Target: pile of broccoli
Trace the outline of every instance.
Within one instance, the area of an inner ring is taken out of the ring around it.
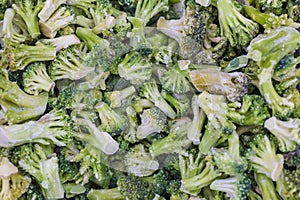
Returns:
[[[300,199],[300,12],[299,1],[284,0],[114,0],[0,0],[0,200],[42,200],[46,199],[105,200],[294,200]]]

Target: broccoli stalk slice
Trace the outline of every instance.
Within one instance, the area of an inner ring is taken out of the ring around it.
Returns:
[[[95,68],[87,66],[85,62],[85,57],[87,54],[85,50],[80,47],[78,49],[78,46],[74,46],[72,47],[60,52],[57,57],[51,64],[49,67],[49,74],[52,80],[67,79],[74,80],[78,80],[84,77],[93,72],[94,72]]]
[[[35,95],[38,95],[41,91],[45,91],[48,92],[54,88],[55,84],[50,78],[46,70],[46,66],[44,63],[40,63],[36,62],[28,66],[25,70],[23,74],[23,83],[24,89],[27,93]]]
[[[180,190],[184,192],[195,196],[199,194],[202,188],[203,188],[211,184],[211,182],[221,175],[218,170],[214,167],[211,161],[207,160],[201,156],[201,153],[196,154],[198,155],[188,154],[187,157],[179,156],[179,166],[182,179],[181,184]]]
[[[72,15],[71,15],[70,11],[66,10],[66,7],[60,7],[47,21],[43,22],[40,22],[40,26],[42,34],[49,38],[54,38],[59,30],[65,27],[69,24],[74,20],[74,16]]]
[[[37,44],[40,43],[47,45],[51,45],[55,47],[55,51],[58,52],[63,49],[67,49],[69,47],[73,45],[80,44],[80,41],[78,37],[75,36],[77,35],[69,34],[71,35],[66,35],[58,37],[51,39],[43,39],[39,40]]]
[[[300,123],[299,119],[290,119],[287,121],[282,121],[273,116],[265,121],[264,126],[267,129],[276,137],[279,143],[279,147],[281,152],[287,152],[292,151],[297,149],[297,145],[299,145],[300,143],[299,132],[300,134]]]
[[[43,61],[49,61],[55,59],[56,55],[56,52],[54,47],[50,45],[46,45],[40,44],[35,46],[31,46],[23,44],[19,44],[21,45],[11,46],[6,46],[4,54],[6,55],[6,61],[11,71],[23,70],[26,66],[34,62]]]
[[[136,92],[136,88],[135,90],[134,86],[130,86],[130,87],[125,88],[121,90],[115,90],[111,92],[107,92],[104,94],[105,98],[105,100],[109,103],[110,107],[114,108],[119,107],[121,107],[122,103],[123,99],[124,100],[135,93]]]
[[[194,145],[199,145],[200,143],[200,138],[202,135],[202,133],[201,132],[205,122],[206,118],[205,112],[199,107],[198,102],[198,96],[196,95],[194,95],[192,99],[191,105],[193,113],[193,118],[192,123],[188,130],[187,137],[188,135],[188,139],[192,141]]]
[[[146,98],[153,102],[155,106],[162,110],[166,115],[172,119],[173,119],[176,117],[176,113],[175,112],[172,108],[164,99],[160,93],[158,89],[158,87],[154,80],[149,82],[145,83],[144,83],[140,91],[140,94],[141,96]]]
[[[97,111],[98,112],[101,123],[101,125],[100,126],[103,131],[106,131],[111,133],[117,131],[124,130],[126,129],[128,125],[127,126],[128,119],[123,115],[119,113],[118,113],[110,107],[109,106],[109,105],[103,102],[98,102],[100,103],[96,104],[95,108]]]
[[[112,137],[109,133],[102,131],[96,127],[97,126],[90,121],[91,120],[83,119],[78,119],[78,123],[88,129],[88,133],[81,133],[76,136],[78,137],[89,144],[95,148],[100,150],[104,153],[108,155],[111,155],[116,153],[119,149],[119,145]]]
[[[198,103],[205,113],[207,117],[208,121],[204,134],[201,140],[199,146],[199,151],[206,155],[209,151],[217,142],[223,135],[228,135],[235,132],[235,126],[232,122],[228,120],[226,115],[227,113],[227,105],[225,96],[209,94],[208,92],[204,91],[198,97]]]
[[[222,179],[218,179],[213,181],[210,186],[210,189],[219,191],[224,192],[228,195],[231,200],[240,200],[247,199],[248,194],[250,190],[251,181],[250,180],[245,174],[240,174],[233,177]]]
[[[142,139],[146,138],[152,134],[155,133],[160,133],[160,132],[165,130],[166,129],[167,117],[160,109],[156,107],[152,107],[152,108],[144,110],[142,114],[140,115],[141,121],[141,125],[138,126],[137,129],[136,135],[138,139]]]
[[[152,175],[159,168],[159,164],[156,159],[152,158],[151,154],[145,151],[144,147],[142,144],[138,144],[140,145],[135,146],[132,150],[125,155],[125,164],[127,172],[139,177],[143,177]]]
[[[4,112],[7,121],[11,124],[18,123],[30,119],[37,117],[41,115],[45,112],[47,104],[48,98],[48,93],[42,93],[36,96],[29,95],[24,92],[15,82],[10,82],[8,78],[8,74],[6,70],[2,69],[0,72],[0,101],[1,107]]]
[[[54,110],[49,113],[44,115],[37,121],[32,121],[26,122],[22,124],[17,124],[6,126],[0,126],[0,137],[1,139],[0,146],[5,147],[12,147],[27,143],[34,142],[45,144],[49,145],[51,141],[58,146],[65,146],[65,141],[66,137],[69,133],[66,127],[70,126],[67,115],[62,111],[58,111]]]
[[[174,153],[178,153],[184,155],[186,155],[186,149],[191,145],[191,141],[187,138],[187,131],[191,123],[191,119],[184,117],[177,119],[171,124],[170,131],[170,133],[165,137],[161,139],[154,141],[151,146],[150,149],[151,154],[155,157],[156,157],[162,154]]]
[[[152,70],[151,64],[137,52],[135,51],[131,51],[133,52],[128,53],[122,61],[118,66],[118,72],[120,76],[120,77],[124,78],[129,81],[133,84],[141,84],[150,79],[151,78]]]
[[[91,200],[99,200],[97,199],[106,200],[122,200],[123,198],[123,197],[120,192],[118,188],[112,188],[110,189],[91,189],[87,195],[88,199]]]
[[[64,197],[64,190],[60,180],[59,173],[58,159],[55,155],[50,158],[48,158],[43,148],[37,144],[32,147],[28,146],[24,146],[23,150],[26,151],[24,156],[19,160],[19,166],[35,178],[40,186],[44,195],[48,199],[59,199]]]
[[[253,20],[261,25],[266,29],[264,30],[274,29],[281,26],[289,26],[295,28],[299,28],[300,26],[300,24],[293,21],[292,19],[288,18],[287,14],[283,14],[279,16],[274,15],[276,14],[270,13],[263,13],[251,6],[247,5],[246,4],[243,8],[247,15]]]
[[[275,189],[275,187],[272,181],[269,177],[262,173],[255,173],[255,180],[259,188],[260,192],[262,196],[262,199],[267,199],[278,200],[281,198],[279,198]]]
[[[262,173],[269,177],[274,181],[276,181],[281,173],[283,168],[283,164],[284,160],[283,155],[279,154],[276,154],[276,150],[274,146],[266,135],[257,135],[254,139],[250,144],[250,146],[253,152],[249,155],[247,155],[247,158],[250,163],[250,164],[258,173]]]
[[[239,72],[234,72],[230,73],[220,72],[219,70],[209,69],[204,69],[202,70],[193,70],[189,72],[189,74],[191,81],[198,91],[202,92],[203,91],[207,91],[213,94],[221,94],[226,96],[228,100],[232,102],[239,100],[247,93],[249,88],[251,84],[251,80],[249,76],[243,73]]]
[[[17,0],[18,4],[13,4],[12,7],[15,11],[15,12],[21,16],[25,23],[27,27],[27,29],[29,33],[32,38],[36,38],[40,35],[40,31],[38,19],[38,14],[43,7],[44,5],[44,3],[39,0]]]
[[[26,40],[26,36],[21,34],[20,34],[14,30],[13,24],[13,20],[15,16],[15,12],[13,9],[9,8],[5,10],[3,24],[3,29],[2,27],[3,32],[3,36],[4,42],[6,42],[18,44],[22,43]]]
[[[102,38],[101,38],[94,33],[93,32],[93,31],[87,28],[78,27],[76,30],[76,34],[80,39],[84,41],[84,42],[87,46],[89,50],[91,50],[93,49],[95,45],[99,44],[103,45],[103,48],[107,47],[108,49],[109,45],[109,42],[106,40]]]
[[[229,41],[231,46],[235,46],[239,45],[243,47],[246,47],[250,41],[258,32],[258,25],[254,22],[251,20],[244,17],[238,10],[234,4],[232,0],[218,0],[217,4],[218,14],[218,18],[220,23],[221,29],[221,35],[224,35]]]
[[[51,16],[62,4],[66,4],[66,0],[46,0],[44,5],[40,12],[39,11],[38,16],[40,20],[40,22],[44,22],[48,20]]]

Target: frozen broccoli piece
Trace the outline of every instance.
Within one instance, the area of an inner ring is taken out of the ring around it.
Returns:
[[[125,88],[121,90],[116,90],[109,92],[104,93],[104,97],[106,102],[110,105],[111,108],[115,108],[123,106],[122,105],[122,101],[124,100],[135,93],[136,91],[133,85],[129,87]]]
[[[39,11],[38,16],[40,20],[40,22],[44,22],[48,20],[51,16],[62,4],[66,4],[66,0],[46,0],[44,5],[40,12]]]
[[[80,44],[80,40],[76,37],[76,35],[71,34],[69,35],[65,35],[58,37],[50,39],[42,39],[37,42],[40,43],[47,45],[51,45],[55,47],[55,51],[58,52],[63,49],[69,48],[68,47],[73,45]]]

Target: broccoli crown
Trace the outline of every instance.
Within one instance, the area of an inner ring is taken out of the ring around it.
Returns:
[[[210,186],[211,189],[221,191],[226,193],[228,197],[232,200],[234,199],[241,200],[246,200],[250,189],[251,182],[249,177],[245,174],[239,174],[234,177],[227,178],[223,179],[218,179],[212,182]]]
[[[227,115],[229,119],[236,123],[240,125],[263,125],[264,121],[270,116],[267,106],[266,102],[265,102],[264,98],[258,95],[250,95],[246,94],[245,96],[244,94],[241,105],[239,102],[235,102],[228,104],[228,111]]]
[[[24,89],[27,93],[35,95],[38,95],[41,91],[45,91],[48,92],[54,88],[55,84],[50,78],[46,70],[46,65],[43,63],[36,62],[31,64],[27,67],[23,73],[23,83]]]
[[[137,138],[139,139],[143,139],[154,133],[158,133],[165,130],[167,126],[167,116],[158,108],[154,106],[148,109],[145,109],[141,115],[140,114],[141,120],[141,125],[137,127]]]
[[[299,194],[300,174],[300,169],[292,170],[285,168],[282,173],[280,178],[279,179],[276,183],[276,189],[282,198],[287,199],[295,199],[299,198]]]
[[[269,177],[273,180],[276,181],[282,171],[284,158],[281,154],[276,154],[276,150],[272,140],[270,140],[267,135],[261,134],[255,134],[251,139],[249,146],[250,147],[249,151],[246,156],[250,164],[254,169],[256,172],[264,174]]]
[[[141,178],[132,175],[128,175],[120,178],[117,183],[118,183],[118,187],[123,197],[126,198],[134,200],[152,200],[154,196],[154,194],[151,190],[149,183]]]

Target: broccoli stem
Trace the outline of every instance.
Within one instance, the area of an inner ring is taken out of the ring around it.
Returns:
[[[76,30],[76,34],[79,38],[85,42],[89,50],[91,50],[93,49],[95,45],[102,43],[103,43],[103,45],[108,47],[109,45],[109,41],[108,43],[105,39],[101,38],[94,33],[91,29],[79,27]]]
[[[265,199],[279,200],[278,196],[277,194],[273,183],[272,180],[265,175],[260,173],[255,173],[255,179],[261,192],[262,198]]]
[[[123,200],[123,197],[119,191],[118,188],[113,188],[111,189],[101,189],[95,190],[97,189],[92,189],[87,195],[88,199],[91,200],[100,200],[98,199],[105,200]]]

